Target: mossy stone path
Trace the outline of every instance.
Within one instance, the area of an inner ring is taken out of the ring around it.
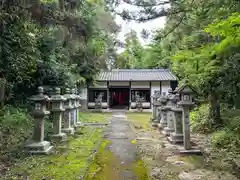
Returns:
[[[87,178],[90,179],[97,179],[101,180],[103,179],[110,180],[114,179],[115,180],[147,180],[147,171],[145,167],[143,162],[137,157],[137,151],[136,144],[132,142],[134,142],[135,138],[135,134],[132,130],[130,123],[127,119],[124,113],[113,112],[111,121],[104,131],[104,144],[96,157],[95,161],[90,168],[90,173],[94,173],[94,169],[99,171],[94,174],[94,178]]]
[[[113,113],[111,124],[106,128],[105,133],[105,138],[111,142],[111,143],[108,148],[114,155],[116,157],[120,160],[122,168],[120,170],[120,179],[123,180],[127,179],[129,180],[136,179],[136,177],[132,170],[131,166],[136,160],[136,147],[132,142],[135,138],[134,134],[131,129],[126,117],[123,113]]]

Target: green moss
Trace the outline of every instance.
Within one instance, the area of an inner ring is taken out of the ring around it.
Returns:
[[[146,180],[150,179],[148,175],[148,171],[146,166],[144,162],[141,160],[137,160],[139,161],[134,162],[132,166],[133,171],[136,176],[137,176],[138,180]]]
[[[150,130],[151,128],[149,122],[150,116],[151,118],[151,113],[146,112],[142,113],[138,113],[128,112],[130,113],[126,113],[127,117],[128,120],[134,124],[135,129],[141,129]]]
[[[58,150],[54,154],[47,156],[37,156],[29,157],[18,162],[16,164],[8,173],[4,179],[21,179],[20,174],[24,180],[27,177],[32,180],[38,180],[43,178],[59,180],[61,179],[74,180],[79,179],[79,177],[83,175],[85,171],[88,166],[88,159],[95,147],[96,142],[98,141],[101,136],[102,129],[98,128],[86,127],[82,129],[84,134],[75,139],[70,137],[68,143],[63,144],[56,148]]]
[[[111,113],[92,113],[86,112],[82,112],[78,115],[80,116],[80,121],[86,123],[107,123],[110,117],[111,117]]]
[[[85,180],[107,180],[116,179],[116,180],[120,179],[120,172],[125,170],[132,171],[135,176],[140,180],[149,180],[147,168],[142,160],[139,160],[129,165],[122,165],[120,159],[114,155],[111,151],[106,148],[111,142],[106,140],[102,142],[102,143],[90,166],[86,175]]]
[[[116,157],[114,155],[111,151],[106,149],[106,147],[112,142],[105,140],[101,143],[101,144],[98,151],[93,160],[84,179],[87,180],[100,180],[120,179],[120,176],[119,171],[121,167],[121,161]]]

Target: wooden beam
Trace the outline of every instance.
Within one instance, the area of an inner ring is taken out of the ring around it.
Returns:
[[[129,81],[129,111],[131,107],[131,81]]]
[[[88,110],[89,97],[89,84],[87,82],[86,86],[87,84],[87,108]]]
[[[149,96],[150,100],[150,108],[152,108],[151,95],[152,90],[152,86],[151,81],[149,81],[150,93],[150,98]]]
[[[110,96],[109,87],[109,81],[107,81],[107,98],[108,108],[110,108],[110,100],[109,102],[110,97],[108,96]]]
[[[160,96],[162,93],[162,81],[160,81]]]

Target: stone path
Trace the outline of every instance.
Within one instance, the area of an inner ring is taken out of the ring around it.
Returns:
[[[120,161],[121,163],[121,167],[124,167],[118,170],[120,175],[120,180],[133,180],[137,179],[133,172],[131,168],[131,165],[137,160],[136,153],[137,150],[135,144],[131,143],[133,142],[131,141],[135,139],[135,135],[130,126],[129,122],[128,122],[126,117],[123,112],[113,112],[111,123],[108,125],[105,131],[105,138],[110,141],[111,141],[111,143],[108,148]],[[117,169],[113,169],[113,171],[115,170]]]

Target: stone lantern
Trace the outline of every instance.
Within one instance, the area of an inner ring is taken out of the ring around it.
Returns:
[[[52,133],[51,138],[54,142],[55,140],[60,141],[65,140],[67,136],[66,135],[66,134],[62,132],[62,125],[63,113],[65,110],[63,106],[63,104],[66,99],[65,100],[64,96],[60,95],[60,88],[55,88],[55,91],[54,95],[52,95],[50,99],[51,103],[51,110],[50,110],[52,114],[53,128],[53,135]]]
[[[81,107],[81,101],[80,103],[81,97],[82,96],[78,95],[77,89],[75,90],[76,94],[76,103],[77,107],[76,114],[76,119],[77,117],[76,122],[77,126],[81,126],[81,121],[80,123],[79,115]]]
[[[178,103],[179,106],[182,107],[183,111],[182,118],[183,135],[184,147],[185,152],[192,150],[191,148],[190,135],[190,122],[189,118],[190,110],[193,106],[194,107],[193,97],[195,93],[195,92],[192,87],[187,84],[186,84],[182,86],[177,90],[180,96],[180,100]],[[200,151],[198,150],[193,150],[196,151]]]
[[[162,132],[164,134],[167,136],[171,135],[169,134],[172,133],[174,130],[174,126],[173,115],[173,111],[172,113],[171,109],[173,106],[173,102],[172,97],[174,96],[173,93],[172,89],[169,89],[169,91],[167,103],[165,107],[167,119],[167,126],[165,127],[164,128]]]
[[[152,127],[157,127],[160,122],[161,117],[161,113],[160,109],[161,107],[161,103],[159,99],[160,98],[157,98],[154,103],[155,111],[155,117],[156,115],[155,120],[152,121]]]
[[[75,94],[75,90],[73,87],[71,90],[72,100],[72,104],[73,108],[71,112],[71,116],[72,116],[71,122],[74,128],[78,127],[77,126],[77,120],[76,115],[77,117],[76,112],[78,107],[77,104],[77,96]]]
[[[152,122],[156,119],[156,115],[157,111],[156,113],[157,110],[156,105],[158,102],[157,101],[160,96],[160,94],[155,92],[152,96],[152,115],[150,119],[150,122]]]
[[[160,107],[161,113],[160,123],[158,124],[158,128],[161,129],[165,128],[167,125],[167,112],[168,108],[166,106],[167,101],[167,97],[165,96],[161,96],[159,99],[159,100],[161,104],[161,109]]]
[[[53,146],[50,145],[50,142],[46,141],[44,141],[44,118],[45,116],[51,114],[49,113],[51,112],[47,111],[46,106],[47,102],[50,100],[48,96],[44,95],[43,94],[43,89],[42,87],[38,87],[38,94],[33,96],[30,98],[29,99],[34,102],[35,106],[35,107],[32,113],[31,113],[34,119],[34,126],[33,135],[32,139],[28,142],[26,143],[25,148],[28,153],[35,154],[46,154],[50,153],[53,149]]]
[[[73,108],[74,108],[72,104],[72,95],[70,94],[70,90],[71,89],[67,88],[65,90],[64,98],[66,99],[64,103],[64,108],[66,109],[64,113],[63,122],[63,127],[62,132],[69,134],[74,134],[74,129],[71,125],[71,119],[72,121],[71,113]]]
[[[170,142],[172,142],[174,144],[179,143],[183,143],[183,137],[182,120],[182,110],[183,112],[182,108],[179,107],[179,105],[177,105],[177,101],[178,103],[180,96],[179,98],[179,94],[175,94],[177,95],[174,95],[173,99],[172,99],[174,102],[173,108],[172,106],[171,110],[174,114],[174,132],[172,133],[170,133],[170,137],[168,138]]]

